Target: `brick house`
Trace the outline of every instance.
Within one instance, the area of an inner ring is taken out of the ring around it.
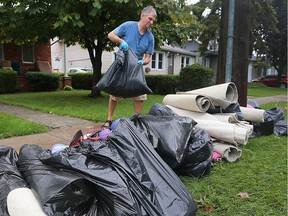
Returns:
[[[18,72],[18,78],[17,83],[19,91],[24,92],[29,91],[29,87],[26,81],[24,76],[27,71],[29,71],[52,72],[51,65],[51,49],[50,44],[46,45],[39,43],[31,44],[17,45],[13,43],[7,43],[3,44],[0,44],[0,68],[10,68]]]
[[[10,67],[15,70],[18,74],[20,76],[24,75],[27,71],[43,71],[43,68],[47,70],[44,72],[51,72],[51,50],[50,45],[44,45],[39,43],[31,44],[17,45],[13,43],[8,43],[4,44],[0,44],[0,53],[1,67]]]

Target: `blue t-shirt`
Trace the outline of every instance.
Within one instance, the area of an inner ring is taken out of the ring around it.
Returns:
[[[137,55],[138,59],[142,59],[144,54],[148,53],[152,55],[154,52],[154,37],[152,33],[149,29],[142,35],[140,33],[138,29],[138,22],[132,21],[127,21],[116,28],[112,31],[116,34],[121,38],[126,41],[129,46],[134,52]]]

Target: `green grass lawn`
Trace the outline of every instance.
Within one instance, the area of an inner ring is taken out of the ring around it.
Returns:
[[[10,114],[2,113],[0,111],[0,123],[1,121],[0,128],[0,139],[17,136],[20,136],[34,134],[47,132],[49,129],[46,127],[40,124],[23,119]]]
[[[252,215],[259,216],[270,215],[272,216],[287,215],[287,137],[278,137],[273,135],[254,138],[250,138],[248,144],[244,146],[238,145],[243,150],[242,157],[234,163],[229,163],[225,161],[220,162],[216,162],[209,175],[203,178],[198,179],[187,176],[179,176],[193,196],[197,201],[199,209],[196,216],[209,215],[214,216],[234,216],[242,215],[248,216]],[[56,114],[73,116],[98,122],[102,122],[106,120],[107,115],[108,95],[104,93],[101,97],[94,99],[87,97],[90,91],[84,91],[74,90],[72,91],[65,91],[0,95],[0,102]],[[288,90],[277,88],[248,88],[248,96],[255,96],[286,95]],[[133,113],[133,101],[129,99],[125,99],[119,103],[115,113],[115,119],[121,117],[130,117]],[[158,95],[148,95],[148,99],[144,104],[143,114],[147,114],[152,105],[156,103],[161,103],[164,96]],[[287,102],[280,102],[276,104],[272,103],[260,105],[262,109],[267,109],[272,108],[276,105],[284,111],[287,120]],[[249,197],[243,198],[237,194],[246,193]],[[14,124],[13,129],[17,127]]]

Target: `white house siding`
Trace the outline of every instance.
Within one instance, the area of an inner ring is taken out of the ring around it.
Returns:
[[[92,66],[87,49],[83,49],[78,45],[66,47],[65,46],[63,41],[51,41],[51,57],[52,67],[53,71],[65,72],[65,66],[67,70],[72,67],[77,67],[92,68]],[[162,68],[152,68],[151,62],[147,65],[144,66],[144,69],[148,68],[151,70],[148,74],[168,74],[168,68],[170,63],[173,68],[169,73],[175,74],[179,74],[181,69],[181,57],[183,56],[191,58],[189,64],[193,64],[197,62],[197,58],[195,52],[191,52],[178,47],[166,47],[166,49],[160,49],[154,53],[162,53],[163,57]],[[114,54],[119,48],[115,47],[114,51],[111,52],[103,51],[102,56],[102,72],[106,72],[111,65],[115,59]],[[173,59],[168,60],[168,56],[173,56]]]

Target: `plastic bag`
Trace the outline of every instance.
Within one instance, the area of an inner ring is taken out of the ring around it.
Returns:
[[[133,97],[145,94],[151,94],[152,90],[147,86],[143,70],[143,66],[138,64],[138,60],[137,57],[131,49],[127,50],[129,51],[125,51],[119,50],[116,54],[116,60],[112,64],[104,75],[96,85],[97,89],[104,91],[115,96],[128,97]]]
[[[191,133],[191,138],[188,144],[188,148],[187,149],[185,158],[181,165],[175,170],[178,172],[182,174],[188,175],[200,178],[201,177],[208,175],[210,172],[212,161],[213,148],[212,144],[212,140],[208,133],[201,129],[195,128],[192,134]]]
[[[274,125],[274,134],[276,134],[278,136],[282,136],[286,135],[287,137],[287,130],[288,124],[287,120],[281,120],[277,121]]]
[[[174,112],[169,108],[167,106],[159,104],[160,103],[155,103],[150,109],[148,113],[149,115],[160,116],[175,116]]]
[[[264,115],[264,121],[274,121],[274,123],[275,123],[280,120],[284,120],[284,114],[283,110],[277,107],[276,107],[269,109],[265,110]]]
[[[97,190],[95,193],[96,199],[86,216],[99,215],[103,216],[118,215],[180,215],[195,215],[197,208],[194,200],[189,192],[179,178],[171,169],[160,157],[152,147],[146,137],[140,133],[129,119],[121,118],[112,132],[108,137],[106,141],[97,141],[85,140],[73,151],[57,155],[57,157],[42,157],[43,162],[59,167],[80,172],[88,179],[95,184]]]
[[[136,128],[140,128],[141,133],[146,133],[146,137],[150,140],[154,148],[164,161],[172,168],[179,166],[182,162],[185,156],[188,143],[193,129],[196,124],[196,122],[192,119],[188,117],[172,116],[158,116],[149,115],[141,117],[133,121]]]
[[[28,187],[28,185],[18,169],[16,164],[18,159],[18,155],[16,151],[13,149],[9,147],[4,146],[0,146],[0,186],[1,184],[0,191],[0,215],[9,215],[7,207],[7,197],[10,192],[15,189],[20,188],[24,188]]]
[[[86,181],[83,176],[73,171],[59,169],[42,163],[40,159],[41,154],[46,153],[52,157],[56,157],[59,155],[64,153],[67,149],[64,150],[55,156],[48,150],[46,150],[39,146],[35,145],[23,145],[20,150],[18,162],[17,161],[18,168],[23,174],[30,187],[38,194],[39,200],[45,212],[49,215],[83,215],[88,211],[95,196],[95,191],[90,182]]]

